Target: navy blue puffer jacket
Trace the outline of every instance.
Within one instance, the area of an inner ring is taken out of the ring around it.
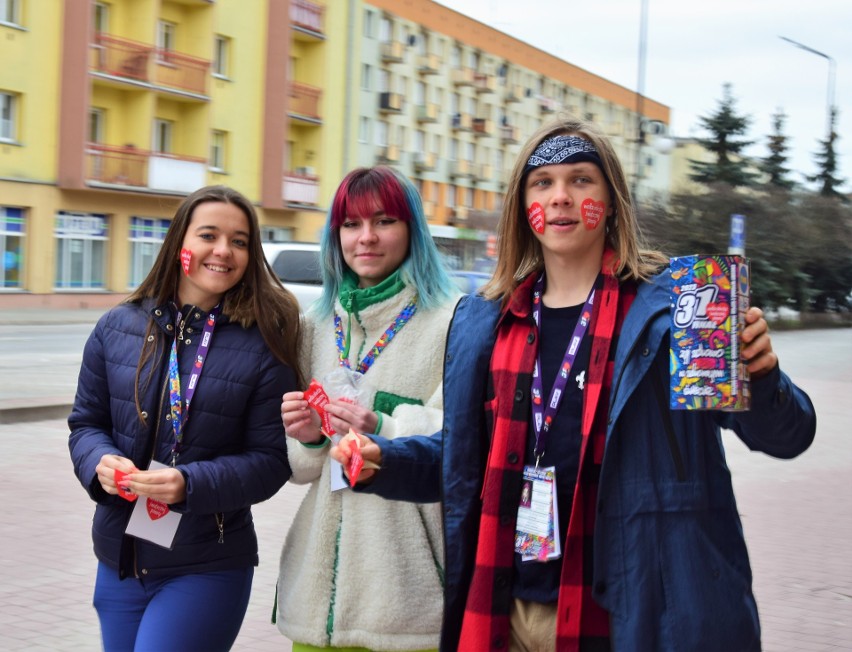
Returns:
[[[168,358],[175,327],[175,309],[146,301],[142,304],[121,304],[100,318],[85,347],[74,406],[69,419],[69,445],[75,473],[97,505],[92,529],[95,553],[100,560],[117,569],[121,577],[132,576],[182,574],[244,568],[258,563],[257,546],[250,506],[274,496],[290,476],[280,409],[281,394],[296,389],[295,372],[272,356],[256,326],[246,329],[220,315],[192,403],[177,466],[186,479],[186,501],[170,507],[183,515],[171,550],[123,534],[134,504],[106,493],[98,482],[95,469],[104,453],[129,457],[139,469],[147,469],[152,458],[169,465],[174,438],[168,399]],[[193,308],[187,316],[178,350],[182,389],[187,386],[207,313]],[[145,422],[138,417],[134,395],[136,369],[144,339],[157,342],[155,355],[147,362],[140,377],[139,394]],[[224,523],[223,542],[219,543],[219,521]],[[154,316],[154,328],[148,333],[149,316]]]

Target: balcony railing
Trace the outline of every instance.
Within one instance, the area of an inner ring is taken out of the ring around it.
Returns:
[[[113,146],[96,143],[89,143],[86,148],[87,160],[86,178],[90,181],[105,184],[149,188],[153,190],[188,193],[204,185],[206,180],[206,161],[202,158],[141,150],[130,145],[122,146]]]
[[[452,82],[457,86],[472,86],[474,83],[474,70],[471,68],[457,68],[452,71]]]
[[[203,95],[207,95],[207,81],[210,61],[171,50],[155,48],[153,46],[99,32],[95,34],[94,41],[90,47],[90,70],[113,76]],[[152,78],[149,64],[153,52],[156,65]]]
[[[310,205],[318,205],[319,201],[319,179],[314,175],[299,174],[292,172],[288,172],[283,176],[282,193],[282,197],[285,202]]]
[[[490,93],[495,91],[497,86],[497,80],[495,76],[486,73],[476,72],[474,75],[474,84],[475,90],[479,93]]]
[[[156,56],[155,83],[161,86],[178,89],[202,95],[207,95],[207,88],[208,70],[210,66],[210,61],[166,49],[156,48]]]
[[[485,118],[474,118],[472,124],[473,131],[476,136],[491,136],[494,130],[494,122]]]
[[[438,55],[430,53],[429,54],[418,56],[418,73],[425,75],[429,75],[438,74],[440,66],[440,59]]]
[[[404,57],[405,49],[402,43],[397,41],[393,41],[389,42],[381,43],[381,58],[384,63],[398,63],[403,61]]]
[[[520,129],[517,127],[509,125],[501,125],[500,129],[501,139],[504,144],[513,144],[519,142],[520,136]]]
[[[93,143],[89,143],[87,147],[87,180],[110,184],[132,186],[146,187],[148,183],[148,160],[150,152],[130,146],[119,147]]]
[[[451,128],[455,131],[472,131],[472,116],[468,114],[455,113],[451,118]]]
[[[379,111],[382,113],[401,113],[403,106],[403,99],[402,95],[398,93],[383,92],[379,94]]]
[[[433,123],[437,122],[439,113],[439,105],[436,103],[427,103],[422,105],[417,105],[417,119],[419,123]]]
[[[291,0],[290,7],[290,19],[293,26],[309,32],[321,35],[324,33],[323,21],[324,7],[305,0]]]
[[[290,87],[290,104],[288,108],[289,115],[305,117],[314,120],[321,120],[321,116],[319,110],[319,103],[322,93],[321,89],[305,84],[298,82],[291,82]]]
[[[98,32],[90,46],[90,69],[98,72],[117,77],[122,77],[143,82],[149,82],[148,64],[153,47],[148,45]]]

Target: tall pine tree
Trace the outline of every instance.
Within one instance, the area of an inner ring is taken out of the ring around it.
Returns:
[[[787,136],[783,132],[784,125],[787,115],[779,108],[772,117],[772,133],[768,138],[769,155],[762,160],[760,168],[768,176],[766,184],[779,188],[789,190],[795,186],[794,182],[788,178],[790,171],[787,165],[789,158],[787,154],[789,148]]]
[[[838,191],[838,187],[843,184],[845,180],[835,176],[838,171],[838,165],[835,144],[839,137],[835,131],[836,117],[836,108],[832,107],[830,117],[830,129],[827,138],[819,141],[820,148],[815,155],[819,171],[815,175],[807,177],[810,182],[817,182],[820,186],[820,195],[827,197],[842,197],[842,194]]]
[[[752,141],[738,139],[748,131],[750,117],[738,115],[730,84],[724,84],[723,89],[723,96],[716,111],[712,115],[699,117],[700,124],[711,136],[705,139],[698,139],[698,143],[705,149],[715,155],[715,160],[708,162],[689,159],[692,172],[689,177],[694,181],[707,184],[725,183],[733,187],[754,185],[757,175],[747,169],[750,163],[743,155],[743,150],[752,144]]]

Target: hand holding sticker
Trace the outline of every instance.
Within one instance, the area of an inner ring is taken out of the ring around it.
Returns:
[[[129,474],[115,468],[114,473],[114,479],[119,496],[126,500],[133,502],[139,497],[127,489],[126,478]]]

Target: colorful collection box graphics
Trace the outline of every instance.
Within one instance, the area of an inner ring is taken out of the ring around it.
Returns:
[[[671,258],[671,334],[670,366],[671,376],[671,409],[741,411],[750,409],[750,378],[740,355],[740,338],[749,304],[749,262],[741,256],[711,255],[692,255]]]

